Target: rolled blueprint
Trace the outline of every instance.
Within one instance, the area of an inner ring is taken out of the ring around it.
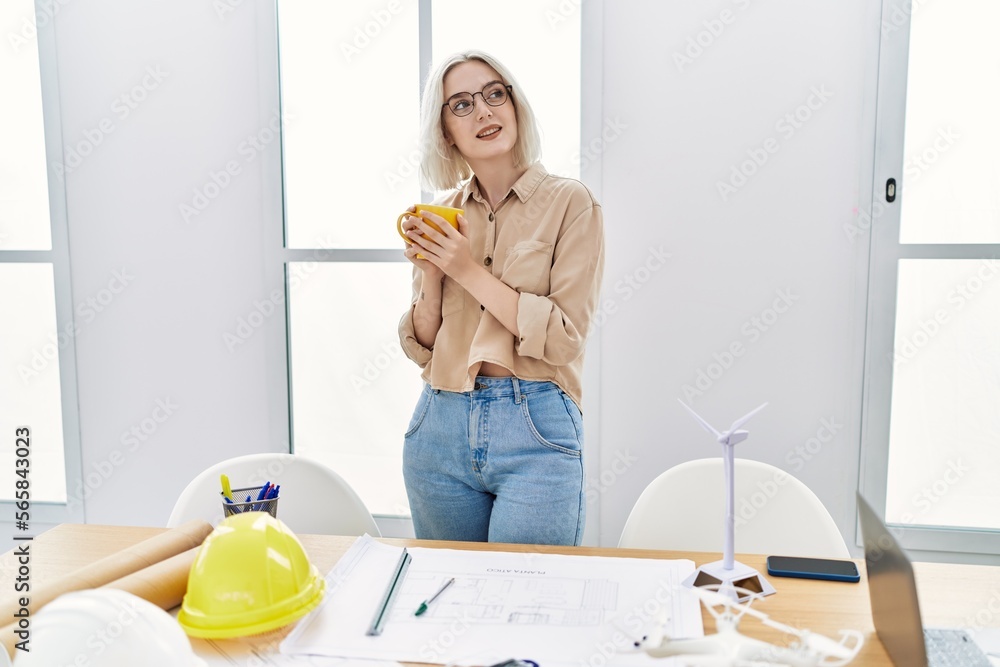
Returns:
[[[213,530],[211,525],[201,520],[193,520],[109,556],[69,574],[36,586],[29,596],[31,613],[35,614],[48,602],[65,593],[108,585],[133,593],[167,610],[180,603],[186,589],[188,572],[201,543]],[[17,598],[13,597],[0,602],[0,618],[12,618],[19,607]],[[7,649],[9,655],[13,655],[13,645],[17,640],[11,625],[0,629],[0,640]]]

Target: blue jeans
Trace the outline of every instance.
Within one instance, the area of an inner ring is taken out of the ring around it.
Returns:
[[[554,383],[479,376],[472,392],[451,392],[424,387],[404,439],[403,473],[417,538],[427,539],[568,545],[579,545],[583,531],[585,511],[581,413],[573,401]]]

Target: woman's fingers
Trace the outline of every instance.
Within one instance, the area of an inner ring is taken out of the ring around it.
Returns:
[[[414,265],[422,271],[434,275],[441,270],[435,262],[429,261],[429,258],[435,256],[427,250],[420,254],[416,246],[410,245],[404,251],[404,256]]]
[[[424,237],[416,230],[407,234],[413,243],[410,247],[413,248],[415,253],[418,252],[426,257],[433,255],[437,256],[442,247],[432,240]]]
[[[405,233],[411,230],[416,228],[416,224],[422,219],[418,216],[414,215],[411,215],[406,217],[403,221],[401,226],[404,232]]]
[[[434,223],[439,229],[442,237],[452,237],[455,233],[455,229],[447,220],[440,216],[425,210],[423,214],[426,220]]]
[[[422,228],[423,223],[416,222],[413,227],[406,231],[406,234],[410,241],[422,247],[426,245],[429,241],[429,240]]]
[[[423,218],[418,215],[412,215],[404,219],[402,226],[404,233],[408,233],[412,232],[417,235],[421,234],[422,230],[432,229],[427,227]]]
[[[434,243],[440,245],[442,240],[447,237],[423,220],[418,220],[415,225],[415,230],[412,234],[408,234],[411,239],[421,238],[421,233]],[[431,220],[441,228],[451,226],[438,216],[434,216],[441,222]]]
[[[413,257],[419,260],[423,260],[438,254],[435,250],[440,250],[440,246],[436,245],[418,237],[412,245],[408,245],[403,253],[408,257]],[[416,257],[419,253],[420,257]]]

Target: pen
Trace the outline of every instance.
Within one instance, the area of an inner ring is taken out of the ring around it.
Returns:
[[[260,501],[265,498],[270,486],[270,482],[266,481],[264,486],[260,490],[256,498],[256,501]],[[254,504],[251,509],[258,510],[262,510],[263,508],[262,504]]]
[[[416,616],[422,615],[428,608],[430,604],[446,590],[449,586],[455,582],[455,578],[452,577],[440,587],[436,593],[430,598],[421,603],[419,607],[414,614]]]

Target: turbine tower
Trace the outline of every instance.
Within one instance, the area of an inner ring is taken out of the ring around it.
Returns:
[[[726,497],[723,560],[704,565],[682,583],[689,586],[722,585],[721,593],[734,586],[750,590],[761,595],[768,595],[776,591],[755,569],[735,561],[735,511],[734,446],[747,439],[749,431],[739,429],[767,405],[767,402],[734,421],[728,430],[720,433],[690,407],[678,399],[680,403],[707,432],[711,433],[722,446],[724,466]]]

